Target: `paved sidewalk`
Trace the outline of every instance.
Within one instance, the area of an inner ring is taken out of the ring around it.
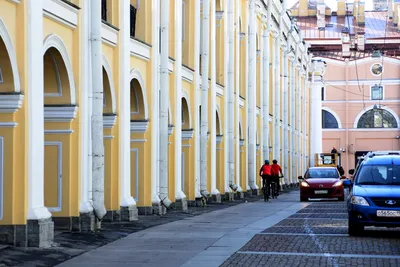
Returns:
[[[113,265],[120,266],[219,266],[227,259],[244,245],[256,234],[275,224],[293,214],[309,204],[298,203],[299,195],[298,190],[280,196],[278,200],[274,200],[266,203],[262,201],[245,203],[224,209],[177,221],[144,230],[130,235],[124,238],[74,258],[59,265],[60,267],[107,266]]]

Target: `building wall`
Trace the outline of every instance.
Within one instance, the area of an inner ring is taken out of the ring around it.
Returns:
[[[28,34],[28,1],[12,1],[0,0],[0,66],[3,78],[0,82],[0,167],[0,225],[27,224],[30,196],[41,192],[30,189],[30,164],[37,161],[43,165],[43,174],[33,178],[39,185],[43,182],[43,209],[48,209],[53,217],[76,217],[85,212],[84,203],[89,203],[92,177],[91,166],[87,155],[90,151],[90,85],[89,48],[87,16],[91,11],[83,0],[72,1],[71,5],[65,1],[54,0],[50,6],[43,2],[42,36]],[[225,12],[215,23],[216,54],[210,54],[210,67],[215,56],[215,80],[210,79],[209,88],[216,87],[215,110],[210,105],[213,99],[209,94],[209,128],[214,115],[216,120],[215,139],[215,151],[211,151],[211,137],[207,144],[207,190],[213,191],[211,184],[215,181],[217,191],[222,194],[232,191],[227,184],[229,177],[227,162],[228,150],[235,154],[235,181],[243,191],[248,190],[250,177],[260,186],[258,170],[265,158],[262,144],[267,143],[270,150],[266,157],[272,160],[275,138],[282,139],[283,131],[276,137],[274,129],[283,125],[274,125],[274,117],[285,108],[282,99],[282,81],[274,82],[274,74],[282,75],[283,51],[272,52],[273,38],[282,38],[282,32],[287,33],[291,21],[287,18],[283,19],[281,26],[266,18],[267,13],[261,2],[255,0],[255,21],[250,21],[247,1],[235,1],[233,25],[228,25],[227,1],[217,1],[216,10]],[[107,2],[107,20],[102,23],[102,78],[105,102],[103,108],[104,168],[104,202],[107,211],[117,211],[123,206],[124,198],[133,198],[136,207],[150,207],[154,205],[154,196],[159,193],[156,147],[154,136],[160,134],[152,120],[155,108],[159,105],[155,92],[163,86],[158,78],[158,48],[154,39],[158,29],[154,22],[159,14],[154,14],[156,0],[141,1],[138,7],[136,1],[114,0]],[[182,54],[182,66],[176,65],[175,35],[181,28],[175,29],[175,20],[181,19],[176,13],[175,4],[179,0],[170,0],[169,41],[169,122],[171,132],[169,137],[168,196],[172,202],[177,201],[177,192],[182,190],[187,200],[193,200],[197,197],[199,173],[199,115],[201,75],[195,52],[198,41],[196,14],[196,1],[184,1]],[[255,176],[248,171],[249,149],[248,115],[249,52],[249,23],[256,23],[257,43],[256,63],[255,122],[256,139]],[[28,100],[38,91],[44,100],[44,115],[34,120],[44,120],[43,133],[43,160],[35,159],[35,154],[29,153],[29,125],[34,122],[28,110]],[[44,69],[43,86],[33,93],[30,82],[31,68],[28,64],[31,41],[30,36],[43,39],[43,66],[39,63],[32,67]],[[234,114],[227,114],[228,44],[228,28],[234,26],[234,82]],[[176,100],[177,68],[182,74],[181,86],[184,99],[183,111],[182,138],[182,170],[176,169],[177,122],[177,107],[183,103]],[[136,34],[126,42],[124,36],[127,31],[123,19],[126,13],[120,11],[128,2],[137,8]],[[297,169],[291,169],[287,175],[290,183],[295,183],[297,174],[305,170],[301,163],[308,161],[309,147],[300,145]],[[301,77],[306,79],[310,65],[309,58],[303,44],[299,42],[301,60],[296,60],[294,64],[299,68]],[[234,149],[229,148],[226,134],[230,116],[234,116]],[[309,131],[302,124],[295,127],[299,134],[295,144],[302,144]],[[263,35],[270,47],[269,61],[263,65]],[[123,133],[127,126],[130,130],[129,139],[129,153],[125,153]],[[263,117],[263,99],[268,89],[270,97],[265,99],[269,104],[268,117]],[[269,140],[263,140],[263,120],[269,120]],[[295,78],[295,88],[302,88],[301,97],[307,97],[308,83],[298,84]],[[263,86],[263,69],[268,67],[269,83],[267,87]],[[278,17],[282,7],[280,1],[275,1],[273,16]],[[126,97],[130,99],[130,115],[125,112],[122,103]],[[182,174],[182,188],[176,188],[176,173]],[[130,54],[125,66],[121,56],[127,48]],[[278,74],[273,72],[272,64],[279,56]],[[279,110],[275,110],[275,94],[279,94]],[[297,114],[302,120],[308,118],[308,108],[306,113]],[[215,170],[211,170],[211,159],[215,159]],[[300,41],[298,33],[293,31],[293,38]],[[128,183],[128,195],[123,191]],[[123,119],[129,117],[130,125]],[[126,172],[126,163],[130,172]]]

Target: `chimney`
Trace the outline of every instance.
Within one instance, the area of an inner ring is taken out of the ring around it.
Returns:
[[[357,37],[357,47],[359,51],[364,51],[365,49],[365,32],[358,32]]]
[[[365,2],[362,0],[360,1],[358,1],[357,16],[357,21],[358,25],[365,25]]]
[[[337,15],[340,16],[345,16],[346,12],[346,5],[345,0],[337,0]]]
[[[317,25],[318,29],[325,29],[325,12],[326,6],[324,0],[317,0]]]
[[[300,0],[299,3],[299,17],[307,17],[308,15],[308,8],[309,10],[308,4],[308,0]]]
[[[392,21],[395,26],[397,26],[399,19],[399,12],[398,8],[400,5],[400,1],[394,1],[392,7],[393,5],[393,16]]]
[[[388,0],[388,15],[391,20],[393,17],[393,0]]]

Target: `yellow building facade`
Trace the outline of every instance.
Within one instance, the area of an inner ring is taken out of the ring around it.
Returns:
[[[200,199],[228,200],[246,193],[254,194],[260,186],[258,171],[265,159],[277,159],[284,170],[283,186],[293,186],[309,164],[309,117],[311,57],[297,27],[292,22],[283,3],[277,0],[161,0],[0,0],[0,242],[20,246],[46,246],[52,243],[54,228],[75,231],[92,231],[99,220],[128,221],[137,220],[137,214],[164,214],[170,208],[184,208],[201,203]]]

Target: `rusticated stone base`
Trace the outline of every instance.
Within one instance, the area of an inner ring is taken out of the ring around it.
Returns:
[[[213,203],[221,203],[222,199],[222,198],[220,194],[215,194],[214,196],[213,194],[211,198],[210,198]]]
[[[153,212],[153,206],[146,206],[142,207],[137,207],[138,211],[138,214],[141,215],[149,215],[153,214],[154,210]]]
[[[244,199],[244,193],[242,192],[235,192],[234,199],[237,200]]]
[[[126,207],[121,207],[121,221],[134,221],[138,220],[138,210],[136,206],[134,205]]]
[[[54,224],[51,217],[47,219],[35,220],[28,220],[26,225],[4,225],[0,226],[0,243],[3,244],[22,247],[49,247],[53,244],[54,236]]]
[[[177,199],[176,201],[171,204],[171,208],[173,209],[180,210],[187,210],[188,208],[188,201],[187,203],[186,199]]]
[[[54,228],[58,230],[62,230],[76,232],[89,232],[94,231],[95,218],[93,212],[89,212],[91,213],[81,213],[80,216],[64,217],[53,217],[54,224]]]
[[[228,201],[229,202],[234,201],[234,193],[232,192],[226,192],[224,196],[224,201]]]
[[[251,193],[253,196],[257,196],[258,194],[258,189],[253,189],[252,188]]]
[[[158,204],[153,204],[153,214],[160,215],[165,215],[167,211],[166,207],[164,206],[160,203]]]
[[[107,222],[117,222],[121,221],[121,210],[108,210],[102,221]]]

